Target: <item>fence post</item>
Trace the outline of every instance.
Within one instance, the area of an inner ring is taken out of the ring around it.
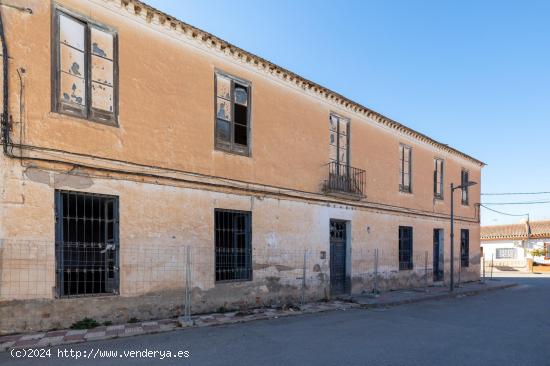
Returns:
[[[459,267],[458,278],[458,282],[457,287],[460,287],[461,285],[461,280],[462,264],[462,253],[461,253],[458,259],[459,260],[459,264],[458,269]]]
[[[302,281],[301,298],[301,302],[300,307],[303,307],[305,304],[305,297],[306,277],[306,265],[307,253],[307,249],[304,249],[303,260],[303,264]]]
[[[428,285],[428,251],[425,251],[425,262],[424,260],[425,268],[425,276],[424,274],[425,280],[425,290],[427,293]]]
[[[377,247],[374,251],[374,287],[373,292],[376,296],[379,293],[378,288],[378,268],[379,254],[378,249]]]
[[[482,282],[485,283],[485,259],[483,255],[482,260],[483,264],[482,271]]]
[[[491,257],[491,268],[490,275],[491,279],[493,278],[493,274],[494,258],[494,254],[492,254]]]
[[[192,325],[191,318],[191,290],[190,288],[191,282],[190,278],[191,274],[191,246],[187,246],[185,249],[185,266],[184,277],[185,275],[184,284],[184,310],[183,321],[184,325]]]

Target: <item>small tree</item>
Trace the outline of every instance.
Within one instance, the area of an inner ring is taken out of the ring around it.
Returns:
[[[546,250],[543,248],[539,248],[537,249],[532,249],[530,252],[530,253],[533,257],[544,256],[546,255]]]

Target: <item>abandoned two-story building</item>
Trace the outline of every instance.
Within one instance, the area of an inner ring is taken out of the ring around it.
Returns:
[[[246,304],[257,306],[304,296],[313,300],[372,290],[375,276],[379,288],[400,288],[449,280],[450,254],[450,183],[480,182],[481,162],[309,80],[135,0],[5,0],[1,4],[2,80],[2,153],[0,157],[0,332],[65,327],[87,315],[101,321],[120,321],[178,315],[185,301],[191,301],[192,312],[209,311]],[[463,281],[479,279],[479,186],[466,186],[455,194],[455,268]],[[184,299],[182,288],[192,288]]]

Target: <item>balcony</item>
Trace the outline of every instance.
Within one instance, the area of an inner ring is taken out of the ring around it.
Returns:
[[[333,194],[351,196],[357,199],[360,199],[365,196],[365,186],[366,174],[365,170],[352,167],[346,164],[338,163],[334,161],[328,163],[328,178],[324,183],[324,192],[328,194]]]

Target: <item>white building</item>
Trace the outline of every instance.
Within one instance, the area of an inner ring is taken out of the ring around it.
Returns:
[[[534,249],[546,249],[546,255],[533,257],[535,263],[550,264],[550,220],[544,221],[523,221],[517,224],[488,226],[481,226],[481,252],[486,262],[492,260],[497,265],[518,266],[516,267],[526,266],[526,258],[531,258],[531,251]]]

